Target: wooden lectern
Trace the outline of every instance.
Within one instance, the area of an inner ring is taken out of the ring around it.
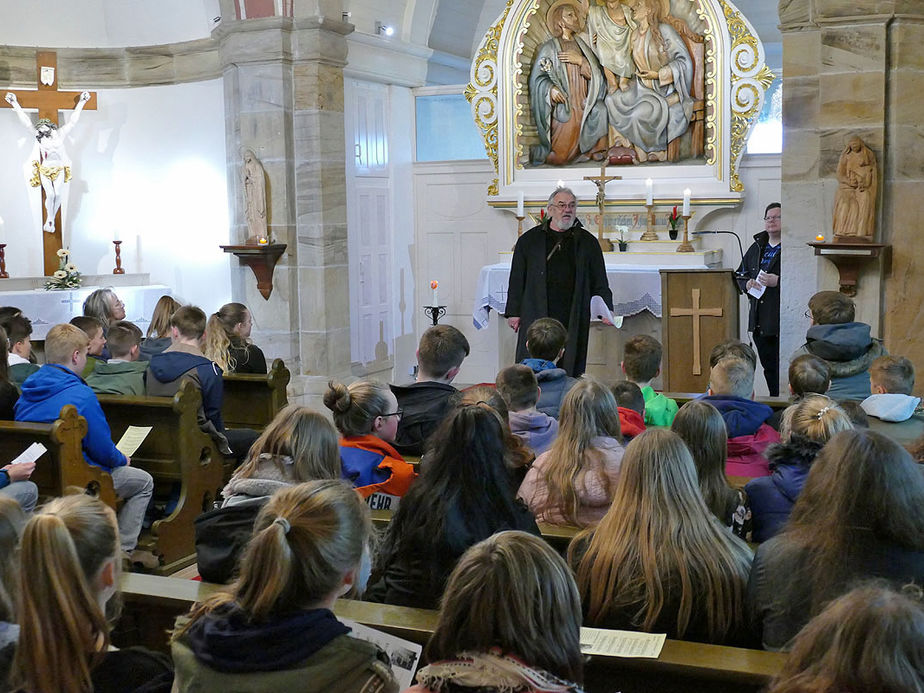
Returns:
[[[731,269],[662,270],[660,271],[662,286],[662,334],[663,350],[662,373],[663,390],[673,392],[706,392],[709,380],[709,353],[716,344],[730,338],[737,338],[739,331],[739,297]]]

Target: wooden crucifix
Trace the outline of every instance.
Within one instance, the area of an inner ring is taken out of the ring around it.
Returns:
[[[692,346],[693,354],[693,375],[702,375],[701,350],[701,341],[700,318],[704,316],[720,317],[724,314],[722,308],[700,308],[701,291],[698,287],[691,290],[692,296],[692,308],[670,308],[669,317],[691,316],[693,321],[692,328],[693,342]]]
[[[606,161],[601,163],[601,170],[599,176],[584,176],[583,179],[593,182],[597,187],[596,203],[599,211],[598,230],[598,242],[603,252],[610,252],[614,249],[611,240],[603,238],[605,206],[605,187],[608,182],[612,180],[621,180],[622,176],[607,176],[605,172],[606,170]]]
[[[37,51],[36,56],[38,90],[0,90],[3,95],[14,94],[20,107],[28,109],[38,109],[39,119],[45,119],[58,126],[58,111],[74,109],[78,113],[83,109],[96,110],[97,104],[96,93],[89,92],[89,101],[81,102],[81,92],[73,91],[58,91],[57,55],[52,51]],[[47,218],[47,197],[44,182],[41,177],[46,175],[37,168],[43,162],[37,162],[31,183],[36,186],[42,183],[42,196],[43,226],[51,227],[49,220],[53,222],[53,231],[43,232],[44,273],[47,277],[51,275],[59,268],[59,259],[56,252],[62,248],[62,227],[61,212],[59,208],[52,221]],[[63,183],[70,175],[69,171],[59,171],[55,177]],[[0,101],[0,107],[9,108],[14,106],[3,97]]]

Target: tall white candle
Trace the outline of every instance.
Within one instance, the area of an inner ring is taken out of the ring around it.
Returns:
[[[431,306],[439,306],[438,297],[438,281],[433,280],[429,283],[432,290],[432,301]]]
[[[690,206],[691,190],[687,187],[683,192],[683,208],[682,215],[686,217],[690,216]]]
[[[118,228],[116,227],[113,231],[113,239],[114,241],[118,241],[120,240],[120,236]]]
[[[646,205],[650,206],[653,205],[653,182],[651,178],[646,178]]]
[[[517,207],[517,211],[516,215],[519,217],[524,217],[524,194],[521,190],[519,193],[518,191]]]

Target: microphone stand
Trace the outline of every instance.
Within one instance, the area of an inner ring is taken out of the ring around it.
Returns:
[[[740,259],[739,266],[743,263],[743,248],[739,235],[733,232],[726,230],[698,230],[692,232],[692,235],[719,234],[724,234],[733,236],[736,240],[739,248]],[[746,280],[752,278],[742,273],[740,273],[736,269],[733,274],[737,279]]]

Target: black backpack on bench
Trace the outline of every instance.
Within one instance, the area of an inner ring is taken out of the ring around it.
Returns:
[[[251,538],[256,518],[270,496],[265,496],[248,500],[201,514],[195,521],[195,542],[199,574],[203,581],[224,584],[232,581],[236,575],[240,557]]]

